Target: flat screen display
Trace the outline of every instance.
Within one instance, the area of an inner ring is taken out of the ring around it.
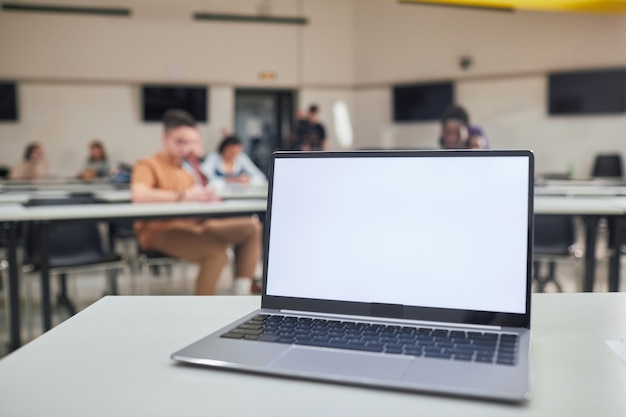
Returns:
[[[0,81],[0,121],[18,121],[18,109],[17,90],[17,86],[15,82]]]
[[[395,122],[430,121],[438,121],[441,117],[445,109],[454,103],[454,88],[452,82],[443,82],[439,83],[420,84],[410,85],[397,85],[393,87],[393,117]]]
[[[206,122],[208,119],[208,88],[205,86],[184,86],[162,85],[144,85],[142,88],[143,121],[161,121],[164,113],[170,109],[180,109],[185,110],[192,114],[198,122]]]
[[[549,73],[548,84],[548,110],[550,115],[579,115],[602,114],[617,114],[626,112],[626,69],[617,69],[613,70],[605,70],[578,72]]]
[[[273,296],[453,309],[516,313],[525,313],[529,253],[530,161],[526,156],[468,156],[454,157],[385,157],[275,158],[268,243],[267,294]]]

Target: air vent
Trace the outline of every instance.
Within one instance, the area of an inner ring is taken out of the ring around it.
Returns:
[[[127,8],[98,7],[82,6],[73,6],[41,4],[23,3],[8,3],[6,2],[2,4],[2,10],[6,11],[17,12],[55,13],[64,14],[75,14],[88,15],[126,17],[131,16],[131,9]]]
[[[246,23],[261,23],[276,24],[299,25],[304,25],[308,24],[308,19],[301,17],[284,17],[274,16],[252,15],[226,14],[221,14],[201,12],[195,12],[192,16],[194,20],[212,21]]]

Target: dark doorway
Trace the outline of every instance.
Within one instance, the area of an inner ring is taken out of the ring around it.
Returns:
[[[244,146],[244,150],[263,172],[268,173],[269,159],[272,152],[282,149],[288,149],[289,139],[294,118],[294,90],[240,89],[236,89],[235,94],[235,133],[242,139]]]

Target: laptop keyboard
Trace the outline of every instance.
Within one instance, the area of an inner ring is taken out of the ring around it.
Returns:
[[[468,361],[506,365],[515,365],[518,340],[517,334],[488,332],[453,330],[443,328],[415,327],[320,319],[279,315],[268,315],[260,314],[219,337],[227,338],[354,350],[463,361]]]

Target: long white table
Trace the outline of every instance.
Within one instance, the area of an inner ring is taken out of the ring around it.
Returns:
[[[23,191],[17,192],[8,192],[0,193],[0,204],[12,204],[16,203],[23,204],[34,198],[61,198],[66,197],[75,192],[70,190],[54,190],[41,190],[30,192]],[[267,184],[262,186],[232,186],[222,187],[216,190],[216,194],[223,199],[227,200],[240,199],[266,199],[268,190]],[[82,192],[89,192],[98,200],[109,203],[126,203],[131,201],[131,193],[129,189],[120,190],[104,188],[105,189],[91,189],[87,188]]]
[[[196,296],[106,297],[0,361],[0,415],[16,417],[58,415],[69,417],[131,416],[138,417],[180,416],[300,416],[421,416],[534,417],[582,416],[623,417],[626,413],[626,367],[605,344],[605,340],[616,340],[626,335],[626,293],[534,294],[532,304],[532,399],[523,406],[429,395],[379,390],[315,382],[261,376],[176,365],[168,355],[260,306],[260,297],[202,297]]]
[[[226,217],[259,213],[265,213],[267,206],[266,201],[261,199],[249,200],[240,199],[211,203],[194,203],[190,202],[178,203],[140,204],[102,204],[25,207],[16,205],[0,206],[0,222],[5,228],[4,232],[7,237],[7,258],[9,265],[10,331],[10,350],[20,347],[19,280],[17,249],[17,229],[19,224],[26,222],[39,222],[41,233],[40,237],[45,242],[46,233],[45,228],[48,223],[70,221],[106,221],[114,219],[143,219],[193,217]],[[42,286],[42,305],[43,323],[46,330],[51,327],[49,289],[49,273],[46,256],[44,253],[41,266]],[[43,244],[44,252],[47,245]]]
[[[56,221],[127,219],[169,217],[220,216],[266,211],[266,201],[260,198],[255,200],[235,199],[213,204],[192,203],[148,204],[137,205],[125,204],[116,204],[54,207],[48,206],[26,208],[14,205],[0,206],[0,223],[7,225],[30,221],[50,222]],[[615,219],[613,233],[615,242],[621,242],[621,221],[626,215],[626,197],[588,197],[545,196],[539,195],[534,198],[535,214],[570,214],[583,216],[586,227],[586,238],[584,289],[592,292],[595,280],[595,252],[598,220],[602,215]],[[8,248],[10,275],[10,294],[12,300],[18,300],[17,262],[11,262],[11,259],[17,259],[14,246],[9,243]],[[11,325],[11,348],[19,347],[19,310],[15,301],[11,308],[11,321],[17,320],[18,325]],[[619,286],[619,254],[615,251],[617,255],[612,257],[610,264],[610,288],[615,291]]]

